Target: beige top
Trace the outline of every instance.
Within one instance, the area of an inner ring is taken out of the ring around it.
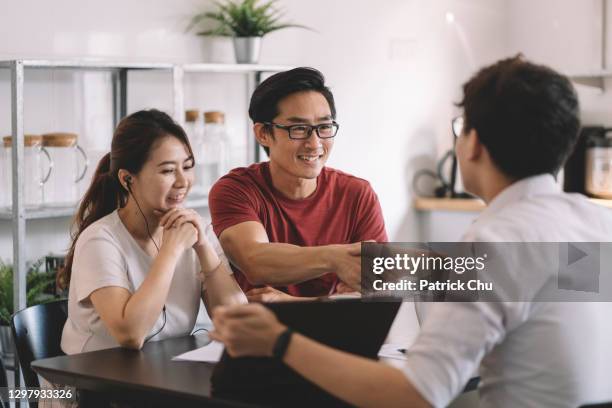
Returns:
[[[116,210],[87,227],[78,239],[76,245],[69,291],[68,310],[68,318],[63,330],[61,346],[66,355],[120,346],[112,336],[93,307],[89,297],[91,293],[99,288],[113,286],[122,287],[133,293],[142,284],[148,273],[154,258],[150,257],[137,243],[126,229]],[[152,341],[190,334],[194,326],[201,302],[200,262],[192,248],[183,253],[177,265],[166,301],[166,322],[161,332],[153,337]],[[211,228],[208,224],[205,234],[222,261],[228,263]],[[163,313],[161,313],[149,336],[159,331],[163,324]]]

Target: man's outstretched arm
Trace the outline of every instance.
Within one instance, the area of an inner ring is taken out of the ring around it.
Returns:
[[[298,283],[315,278],[330,272],[336,273],[340,279],[357,291],[360,285],[360,255],[361,247],[360,243],[341,245],[329,245],[313,247],[301,247],[296,245],[281,243],[270,243],[265,228],[257,221],[248,221],[234,225],[224,230],[219,238],[224,251],[230,260],[244,273],[251,283],[261,285],[281,286]]]

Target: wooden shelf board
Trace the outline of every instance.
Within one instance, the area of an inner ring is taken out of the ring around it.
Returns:
[[[484,201],[477,199],[440,198],[417,197],[414,201],[414,208],[419,211],[445,211],[468,212],[475,212],[483,210],[485,207]],[[608,208],[612,208],[612,200],[608,199],[600,199],[590,198],[589,200],[594,203]]]
[[[419,197],[414,200],[414,208],[420,211],[461,211],[465,212],[474,211],[480,211],[485,208],[485,203],[478,199],[448,198],[433,198]]]

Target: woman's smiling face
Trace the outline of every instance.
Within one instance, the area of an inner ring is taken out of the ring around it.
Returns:
[[[141,170],[135,177],[136,181],[132,184],[133,193],[142,199],[141,205],[151,210],[157,210],[163,212],[175,207],[181,207],[189,192],[194,182],[194,160],[187,147],[176,137],[169,135],[156,142],[151,151],[148,159],[143,166]]]

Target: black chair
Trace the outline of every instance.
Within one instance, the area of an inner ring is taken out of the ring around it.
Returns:
[[[578,408],[612,408],[612,402],[606,402],[602,403],[600,403],[584,405]]]
[[[60,345],[63,328],[67,318],[67,300],[59,300],[53,302],[31,306],[14,314],[11,321],[11,326],[18,358],[26,387],[40,387],[37,375],[31,368],[31,363],[35,360],[63,355]]]
[[[6,376],[6,372],[3,363],[2,358],[0,358],[0,388],[4,388],[8,387],[8,381]],[[0,408],[9,408],[9,404],[7,400],[6,402],[0,397]]]

